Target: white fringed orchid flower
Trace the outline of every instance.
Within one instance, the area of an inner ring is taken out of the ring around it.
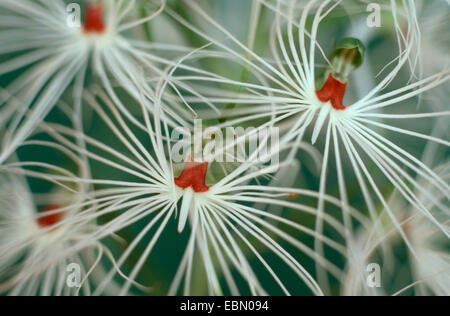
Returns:
[[[144,122],[148,129],[144,139],[133,131],[138,127],[121,115],[104,91],[98,91],[99,100],[88,92],[84,93],[86,104],[90,106],[106,125],[117,140],[109,144],[56,124],[46,124],[45,127],[50,135],[62,145],[108,168],[124,173],[135,180],[118,180],[103,178],[81,179],[67,176],[45,175],[56,181],[82,182],[103,187],[90,193],[99,209],[96,215],[118,213],[116,217],[102,226],[102,234],[112,234],[145,219],[146,224],[123,253],[117,263],[120,268],[145,239],[145,244],[124,285],[120,294],[126,294],[133,284],[137,284],[139,273],[148,261],[159,258],[152,255],[159,240],[165,234],[189,234],[184,254],[168,291],[171,295],[192,293],[193,283],[193,263],[199,262],[204,272],[209,295],[246,293],[256,295],[268,294],[267,285],[258,273],[266,274],[279,293],[290,294],[297,290],[285,285],[286,281],[284,274],[286,269],[314,294],[320,295],[324,294],[311,274],[298,259],[299,254],[305,255],[328,271],[334,278],[341,279],[342,270],[326,258],[315,253],[308,244],[294,236],[300,233],[320,240],[328,247],[342,256],[346,257],[346,249],[341,243],[316,232],[308,226],[251,206],[255,204],[273,205],[289,208],[296,214],[305,214],[314,218],[316,213],[314,207],[287,200],[291,198],[318,199],[320,194],[309,190],[281,188],[253,184],[252,180],[266,173],[264,169],[255,171],[251,162],[243,163],[215,183],[206,182],[209,162],[186,162],[180,175],[175,174],[167,137],[169,129],[163,112],[154,112],[155,116],[151,120],[144,104],[142,106]],[[323,214],[326,225],[340,236],[347,235],[346,228],[329,214]],[[103,281],[93,294],[102,294],[116,273],[115,268]],[[351,208],[351,215],[355,221],[367,226],[364,217]],[[326,196],[322,196],[327,205],[339,206],[339,200]],[[75,137],[81,137],[89,151],[70,140]],[[168,231],[170,223],[175,217],[177,221],[176,230]],[[239,286],[239,280],[245,281],[246,287]],[[142,103],[150,101],[143,98]],[[100,105],[105,104],[107,111]],[[277,264],[270,263],[276,259]]]
[[[158,64],[172,64],[166,60],[148,52],[150,44],[135,38],[129,33],[131,29],[149,21],[161,13],[165,6],[165,0],[155,2],[158,6],[154,13],[143,18],[129,18],[135,10],[135,1],[111,1],[107,0],[87,3],[84,7],[84,19],[80,27],[74,27],[68,20],[68,12],[65,4],[62,0],[48,1],[24,0],[25,1],[1,0],[0,5],[1,54],[5,56],[0,63],[0,76],[24,70],[16,79],[0,91],[0,122],[8,126],[8,130],[2,137],[0,152],[0,163],[4,163],[21,143],[26,139],[46,116],[72,83],[73,107],[79,110],[81,99],[81,92],[85,87],[91,73],[98,78],[115,102],[117,107],[131,119],[134,119],[128,108],[116,97],[115,86],[120,87],[133,97],[138,98],[139,94],[136,85],[136,76],[144,69],[157,76],[161,75]],[[173,112],[172,118],[182,126],[185,122],[184,117]],[[145,84],[143,88],[147,94],[152,90],[151,85]]]
[[[270,37],[272,50],[271,61],[261,57],[241,42],[214,20],[195,2],[185,3],[214,29],[221,32],[237,49],[218,40],[186,21],[174,12],[168,12],[179,22],[223,50],[222,54],[242,64],[255,79],[251,82],[232,80],[220,74],[196,74],[180,78],[198,82],[210,81],[241,87],[242,92],[231,93],[224,90],[198,87],[204,98],[219,104],[233,104],[233,109],[224,108],[222,116],[228,118],[222,126],[235,125],[264,118],[285,131],[281,143],[292,142],[299,145],[310,131],[312,145],[316,143],[320,135],[324,135],[323,161],[319,187],[319,194],[327,192],[327,183],[335,185],[343,205],[349,205],[348,190],[348,171],[358,186],[372,219],[376,218],[375,203],[382,203],[401,234],[402,232],[394,214],[387,204],[383,187],[388,183],[400,192],[404,199],[427,216],[447,235],[446,231],[421,202],[409,186],[415,186],[417,192],[425,192],[423,188],[410,174],[416,174],[434,184],[436,189],[447,197],[450,193],[450,187],[419,159],[416,153],[405,148],[404,142],[433,142],[446,148],[450,145],[449,141],[414,129],[420,125],[413,123],[406,128],[401,126],[402,122],[417,122],[450,115],[449,110],[417,113],[415,105],[405,106],[406,102],[450,80],[450,70],[445,68],[440,72],[415,82],[411,82],[386,90],[403,69],[415,64],[412,52],[419,40],[415,7],[413,1],[405,1],[401,7],[396,1],[389,1],[398,43],[396,57],[384,70],[385,76],[368,93],[358,100],[345,105],[344,98],[347,86],[353,84],[350,75],[362,62],[363,48],[357,40],[347,40],[341,43],[328,61],[318,41],[320,24],[342,1],[308,1],[297,20],[294,13],[297,1],[276,1],[276,5],[263,1],[258,1],[274,11],[275,19]],[[321,87],[317,84],[316,65],[319,52],[323,55],[328,67],[325,84]],[[321,231],[321,216],[323,212],[323,200],[318,201],[317,232]],[[352,226],[344,206],[343,211],[345,225],[350,231]],[[336,166],[336,174],[330,174],[330,162],[334,158]],[[294,146],[291,157],[295,157],[298,146]],[[400,19],[406,22],[406,29],[401,27]],[[259,24],[256,17],[252,25]],[[211,52],[211,57],[216,56],[216,52]]]
[[[35,201],[26,184],[24,178],[16,175],[2,174],[0,181],[0,275],[0,292],[15,296],[20,295],[74,295],[80,293],[88,296],[94,288],[89,277],[98,264],[105,251],[109,253],[105,246],[91,236],[99,229],[92,221],[87,221],[78,214],[79,201],[74,201],[73,197],[62,199],[60,193],[41,194],[39,198],[44,210],[38,213]],[[70,276],[71,271],[78,274]]]
[[[103,238],[117,236],[104,234],[97,222],[97,201],[89,196],[90,186],[83,180],[72,185],[52,180],[48,173],[76,177],[72,172],[44,161],[35,162],[11,161],[2,166],[0,176],[0,258],[0,292],[10,295],[90,295],[104,271],[101,261],[105,255],[115,264],[114,258],[110,251],[103,243]],[[59,144],[35,137],[22,143],[21,148],[31,148],[35,150],[49,150],[50,156],[61,153],[62,161],[78,169],[78,177],[85,179],[90,177],[89,165],[84,157],[75,155]],[[49,181],[58,186],[48,193],[31,193],[24,175],[43,180],[40,184],[46,186]],[[72,108],[65,104],[60,104],[61,108],[78,132],[82,126],[81,118]],[[76,143],[85,149],[85,143],[77,137]],[[114,285],[112,281],[108,293],[114,293]],[[33,168],[43,171],[37,173]],[[120,276],[126,277],[119,271]]]
[[[0,283],[0,295],[106,295],[110,294],[229,295],[331,294],[360,295],[449,294],[448,228],[450,187],[448,181],[448,82],[450,75],[447,58],[445,24],[449,9],[444,2],[436,6],[417,0],[384,0],[373,3],[357,0],[250,0],[237,3],[205,0],[83,0],[82,6],[65,0],[0,0]],[[368,278],[369,273],[381,274],[377,287]],[[75,23],[81,7],[82,25]],[[381,9],[379,18],[369,8]],[[240,11],[231,18],[226,15],[233,10]],[[117,248],[109,241],[120,241]]]
[[[450,292],[450,258],[448,254],[449,238],[433,225],[426,216],[419,215],[409,221],[405,225],[405,231],[410,237],[413,246],[417,251],[417,256],[411,256],[411,261],[415,282],[409,287],[415,287],[417,292],[421,295],[430,295],[447,296]],[[439,193],[431,199],[429,196],[422,194],[419,195],[423,202],[431,211],[443,224],[448,234],[450,231],[450,207],[448,203],[448,197]],[[436,172],[448,183],[450,179],[450,167],[448,163],[439,167]],[[425,186],[432,190],[432,186],[429,183]]]
[[[397,230],[391,222],[386,220],[386,212],[382,213],[380,217],[370,230],[360,230],[354,240],[353,248],[355,252],[354,260],[349,260],[345,278],[342,284],[342,295],[403,295],[413,289],[416,295],[432,295],[445,296],[450,293],[449,283],[450,259],[448,255],[449,238],[425,216],[410,206],[406,206],[400,195],[396,191],[389,200],[389,206],[399,214],[399,221],[404,232],[408,237],[414,250],[406,256],[406,263],[399,262],[398,257],[404,247],[404,241],[400,238]],[[447,197],[440,193],[434,195],[432,200],[429,195],[417,192],[419,199],[442,224],[448,232],[449,228],[450,210]],[[381,282],[380,287],[369,287],[366,281],[370,271],[366,268],[374,262],[381,267]],[[449,179],[449,163],[434,169],[447,183]],[[413,279],[408,284],[402,283],[400,276],[411,275]],[[421,183],[426,190],[433,190],[433,183]],[[375,226],[381,226],[383,234],[378,234],[381,228]]]

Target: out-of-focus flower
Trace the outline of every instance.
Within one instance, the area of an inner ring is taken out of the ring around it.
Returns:
[[[62,203],[61,193],[41,195],[42,211],[38,212],[34,199],[28,188],[24,178],[9,174],[2,174],[0,181],[0,259],[0,292],[12,295],[58,295],[72,295],[80,293],[88,296],[93,289],[88,277],[98,264],[105,251],[110,251],[92,236],[98,229],[93,220],[85,220],[78,212],[79,204],[73,196]],[[69,280],[68,268],[73,264],[80,268],[73,273],[80,273]],[[99,257],[93,261],[88,260],[94,254]]]
[[[309,190],[282,188],[254,184],[252,180],[266,173],[264,169],[255,170],[252,162],[243,163],[213,183],[206,180],[209,162],[186,162],[181,173],[177,177],[168,140],[168,126],[163,112],[154,112],[155,116],[152,120],[142,104],[144,123],[147,127],[146,139],[139,138],[133,130],[137,127],[121,115],[104,91],[99,91],[98,100],[88,92],[84,93],[86,104],[98,114],[118,141],[108,144],[85,135],[79,135],[92,150],[88,151],[69,140],[76,134],[71,130],[55,124],[47,124],[49,133],[59,142],[73,151],[114,170],[122,172],[136,180],[118,180],[103,178],[84,179],[85,183],[107,186],[91,193],[99,203],[99,212],[105,214],[120,214],[101,227],[105,234],[118,232],[142,220],[146,221],[145,226],[130,244],[116,264],[120,268],[144,240],[149,238],[120,293],[125,294],[137,279],[140,271],[147,261],[162,235],[166,233],[171,219],[176,216],[178,233],[190,232],[184,253],[169,290],[169,294],[191,294],[194,258],[200,258],[204,269],[208,293],[212,295],[229,293],[234,294],[246,293],[260,295],[267,294],[265,281],[259,276],[255,265],[261,267],[282,293],[287,294],[295,293],[296,289],[286,285],[286,278],[279,274],[287,269],[314,293],[318,295],[324,294],[310,273],[297,258],[298,254],[304,254],[339,280],[342,275],[341,269],[323,256],[317,255],[309,245],[295,238],[296,233],[319,239],[328,247],[345,257],[346,249],[342,244],[314,231],[311,227],[251,206],[247,203],[280,206],[314,218],[316,210],[306,204],[287,200],[290,198],[319,199],[319,193]],[[340,236],[347,235],[346,228],[330,215],[324,214],[324,221]],[[112,271],[97,288],[95,294],[101,294],[107,287],[117,271]],[[355,221],[366,225],[365,220],[356,210],[350,209],[351,215]],[[52,180],[75,182],[80,180],[69,177],[48,175]],[[324,195],[323,199],[328,205],[341,206],[337,199]],[[247,287],[238,286],[238,280],[244,280]],[[277,265],[272,264],[268,257],[277,258]],[[150,102],[148,98],[143,98],[141,103]],[[115,149],[121,143],[122,150]],[[104,110],[99,101],[108,109]],[[280,226],[293,232],[285,231]]]
[[[409,252],[406,258],[406,263],[399,263],[400,259],[395,258],[404,247],[404,243],[391,221],[386,221],[386,213],[381,213],[380,217],[369,230],[360,230],[351,246],[354,250],[354,256],[348,263],[346,275],[342,284],[342,295],[402,295],[413,288],[417,295],[433,295],[444,296],[449,294],[450,260],[448,253],[449,240],[445,233],[439,229],[425,216],[410,206],[406,206],[400,195],[396,191],[389,201],[389,205],[398,214],[402,229],[411,242],[414,252]],[[418,192],[418,196],[421,201],[442,224],[448,234],[449,228],[450,210],[447,197],[441,193],[431,195]],[[381,266],[381,282],[380,287],[369,287],[367,283],[368,272],[367,267],[375,262]],[[449,181],[449,165],[445,164],[434,170],[446,181]],[[432,190],[434,186],[430,183],[421,183],[426,190]],[[411,275],[412,279],[408,284],[399,276]]]
[[[158,15],[165,6],[165,0],[158,1],[159,7],[152,14],[141,19],[129,18],[135,10],[135,1],[100,1],[96,3],[87,3],[84,8],[85,17],[80,28],[68,24],[65,4],[62,0],[48,1],[37,1],[27,0],[23,1],[1,0],[0,5],[1,33],[0,38],[2,45],[0,54],[13,57],[2,60],[0,64],[0,76],[25,69],[14,81],[0,91],[1,95],[2,114],[0,122],[8,126],[8,130],[2,140],[0,152],[0,164],[4,162],[27,137],[33,132],[36,127],[46,116],[69,86],[73,83],[73,107],[79,109],[81,100],[81,94],[86,85],[88,74],[93,73],[101,82],[121,111],[130,119],[134,119],[130,112],[116,96],[115,87],[119,86],[132,96],[138,99],[139,95],[136,85],[136,77],[143,69],[157,76],[162,74],[157,63],[172,64],[167,60],[156,56],[148,52],[149,43],[132,38],[128,31],[133,28],[149,21]],[[173,119],[182,125],[186,121],[183,117],[173,112]],[[143,89],[148,94],[152,93],[151,85],[144,84]]]

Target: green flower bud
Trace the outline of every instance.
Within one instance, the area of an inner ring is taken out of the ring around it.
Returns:
[[[331,61],[333,67],[331,71],[334,77],[342,81],[343,82],[347,82],[350,73],[360,67],[363,62],[364,54],[365,50],[364,46],[361,41],[355,38],[344,38],[334,50],[331,56]]]

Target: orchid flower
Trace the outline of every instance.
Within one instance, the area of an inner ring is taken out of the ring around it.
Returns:
[[[169,294],[190,294],[192,290],[194,258],[199,258],[205,275],[208,293],[212,295],[249,293],[255,295],[269,294],[248,257],[253,257],[271,279],[282,294],[294,294],[296,289],[289,289],[279,274],[281,270],[287,268],[315,295],[324,294],[312,275],[297,258],[300,252],[322,266],[334,277],[340,279],[343,271],[324,256],[318,256],[308,245],[285,232],[281,227],[288,227],[294,231],[321,240],[334,251],[345,257],[347,251],[343,245],[322,234],[318,235],[312,228],[262,209],[247,205],[247,203],[281,206],[305,215],[315,217],[315,207],[288,200],[294,198],[319,199],[319,193],[308,190],[272,187],[258,184],[253,180],[271,171],[271,167],[255,170],[252,162],[243,163],[212,183],[208,180],[209,162],[186,161],[181,172],[176,174],[168,139],[169,128],[164,112],[154,112],[154,118],[150,117],[145,103],[152,100],[142,94],[141,104],[143,118],[147,131],[146,135],[140,135],[138,126],[124,117],[104,91],[100,89],[95,96],[85,90],[84,97],[85,103],[99,116],[117,140],[111,143],[106,143],[57,124],[45,124],[44,129],[60,144],[77,154],[83,155],[107,168],[123,173],[136,180],[119,180],[93,177],[86,179],[65,175],[51,175],[29,170],[26,174],[36,177],[50,177],[53,181],[83,183],[102,187],[89,193],[99,210],[94,215],[118,214],[100,228],[100,235],[115,234],[138,222],[145,221],[145,225],[122,254],[115,267],[97,288],[94,294],[102,294],[117,272],[146,239],[145,246],[127,277],[120,294],[127,294],[132,285],[138,285],[139,273],[148,260],[156,259],[155,249],[159,239],[166,234],[179,234],[182,243],[184,231],[188,231],[187,244],[177,270],[168,289]],[[324,214],[324,222],[343,237],[347,233],[345,227],[330,215]],[[368,224],[365,217],[351,207],[351,216],[363,226]],[[324,195],[324,202],[330,206],[340,206],[340,200]],[[87,148],[78,145],[71,140],[76,136],[82,138]],[[277,257],[279,262],[276,266],[269,263],[268,255]],[[171,222],[176,217],[176,231],[169,232]],[[247,286],[242,288],[237,285],[239,279],[244,280]],[[268,250],[262,252],[261,247]],[[278,154],[271,152],[267,155]]]
[[[394,209],[398,210],[399,221],[405,233],[410,239],[416,255],[409,253],[406,263],[400,264],[394,260],[394,253],[399,254],[404,244],[392,222],[386,220],[385,211],[370,230],[360,230],[354,242],[354,247],[358,254],[353,261],[349,261],[342,288],[342,295],[403,295],[409,291],[414,290],[417,295],[432,295],[445,296],[448,292],[450,262],[445,248],[448,243],[448,237],[441,231],[425,216],[416,210],[407,208],[399,193],[392,195],[388,204]],[[448,231],[449,210],[445,195],[440,194],[431,200],[426,194],[418,193],[420,199],[443,224]],[[370,263],[380,264],[383,286],[378,288],[367,286],[367,268]],[[445,164],[435,169],[434,171],[447,181],[449,180],[449,164]],[[391,283],[407,272],[412,275],[412,280],[407,284],[404,280]],[[376,225],[381,225],[385,233],[381,236],[374,233]],[[432,190],[432,183],[423,183],[426,189]]]
[[[416,194],[409,188],[409,183],[417,188],[417,192],[428,194],[410,174],[416,174],[433,183],[436,189],[448,197],[450,193],[449,186],[416,156],[389,134],[416,141],[433,142],[448,149],[449,141],[414,130],[414,124],[405,128],[398,126],[405,120],[413,122],[447,116],[450,112],[445,110],[420,113],[410,112],[416,108],[402,106],[405,102],[423,94],[447,82],[450,78],[450,70],[446,69],[415,82],[410,82],[394,89],[386,90],[408,64],[414,70],[415,60],[412,54],[420,38],[417,32],[417,14],[413,1],[405,1],[401,10],[395,1],[389,1],[398,45],[395,59],[383,69],[384,77],[361,98],[346,104],[344,97],[348,85],[352,84],[351,73],[362,64],[363,50],[357,41],[351,44],[346,40],[334,50],[330,61],[325,55],[323,48],[318,42],[321,22],[337,8],[341,1],[309,1],[301,11],[298,19],[294,16],[296,1],[276,1],[276,4],[262,0],[257,2],[273,10],[275,16],[272,31],[270,35],[273,62],[268,61],[239,41],[212,18],[196,2],[186,2],[210,27],[218,31],[237,48],[225,44],[194,25],[190,24],[175,12],[169,12],[173,18],[222,50],[231,59],[245,66],[258,82],[245,82],[229,79],[220,74],[203,73],[180,77],[184,80],[204,82],[209,81],[243,87],[243,92],[232,95],[224,90],[198,87],[198,91],[203,93],[203,97],[218,104],[232,104],[239,105],[230,110],[224,105],[223,116],[236,118],[227,120],[223,125],[235,125],[254,120],[265,119],[285,130],[281,143],[292,142],[300,145],[309,131],[312,145],[323,135],[324,139],[322,168],[318,193],[323,194],[327,191],[327,182],[337,186],[340,199],[344,205],[343,212],[345,226],[351,231],[352,224],[345,209],[351,202],[348,197],[347,168],[351,169],[372,219],[376,218],[375,204],[380,203],[385,206],[397,228],[409,244],[399,225],[393,211],[389,209],[382,188],[387,182],[400,192],[404,199],[429,218],[448,236],[448,232],[444,228],[418,199]],[[323,87],[316,83],[317,54],[323,55],[328,70]],[[322,232],[321,217],[323,213],[323,200],[318,200],[317,232]],[[331,181],[329,171],[333,155],[336,166],[335,181]],[[406,21],[406,32],[400,26],[400,20]],[[297,150],[295,145],[290,156],[295,157]],[[319,240],[316,249],[322,253]],[[380,182],[379,175],[385,180]],[[298,32],[298,39],[293,35]]]
[[[51,1],[37,1],[27,0],[23,1],[1,0],[0,5],[0,14],[2,33],[0,39],[2,43],[0,54],[15,56],[4,60],[0,63],[0,76],[24,69],[26,70],[9,84],[1,87],[0,111],[1,115],[0,123],[8,125],[8,130],[3,137],[0,153],[0,164],[4,162],[31,133],[46,116],[68,88],[73,84],[73,105],[76,110],[80,108],[82,90],[87,86],[89,74],[93,73],[98,78],[114,100],[117,106],[128,118],[133,119],[129,109],[117,98],[115,87],[119,86],[133,97],[139,97],[135,79],[143,66],[157,76],[161,75],[160,64],[171,64],[172,62],[147,51],[153,47],[148,43],[132,37],[130,33],[131,29],[148,22],[161,13],[165,6],[165,0],[158,1],[159,6],[151,15],[138,19],[130,19],[136,1],[101,1],[85,4],[84,20],[79,28],[68,23],[68,14],[65,3],[61,0]],[[173,110],[173,120],[179,124],[184,125],[186,120]],[[151,85],[146,85],[143,89],[152,90]]]
[[[23,178],[17,175],[3,174],[1,178],[0,232],[1,240],[0,251],[1,255],[0,266],[1,275],[0,292],[10,295],[34,295],[38,293],[43,296],[54,295],[74,295],[80,293],[88,296],[94,287],[89,280],[89,276],[97,266],[105,252],[109,253],[108,249],[98,240],[91,238],[91,233],[97,229],[95,223],[83,221],[83,217],[77,215],[76,208],[79,204],[65,194],[66,204],[54,204],[63,202],[60,194],[52,193],[38,196],[43,206],[42,211],[38,213],[33,196]],[[69,286],[67,273],[69,265],[77,265],[80,275],[73,280],[80,283]]]

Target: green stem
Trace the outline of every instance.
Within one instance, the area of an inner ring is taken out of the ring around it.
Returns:
[[[261,12],[261,6],[259,1],[254,0],[252,5],[250,23],[250,29],[248,37],[247,46],[250,50],[253,50],[256,36],[257,28],[258,23]],[[240,82],[246,83],[248,81],[249,73],[249,66],[245,66],[241,73]],[[226,104],[225,108],[226,112],[235,108],[237,104],[235,101],[234,103],[230,103]],[[235,88],[235,92],[239,94],[243,91],[243,86],[238,86],[240,87]],[[247,61],[251,61],[251,56],[248,52],[246,56]],[[228,120],[225,118],[221,118],[218,122],[223,123]]]

